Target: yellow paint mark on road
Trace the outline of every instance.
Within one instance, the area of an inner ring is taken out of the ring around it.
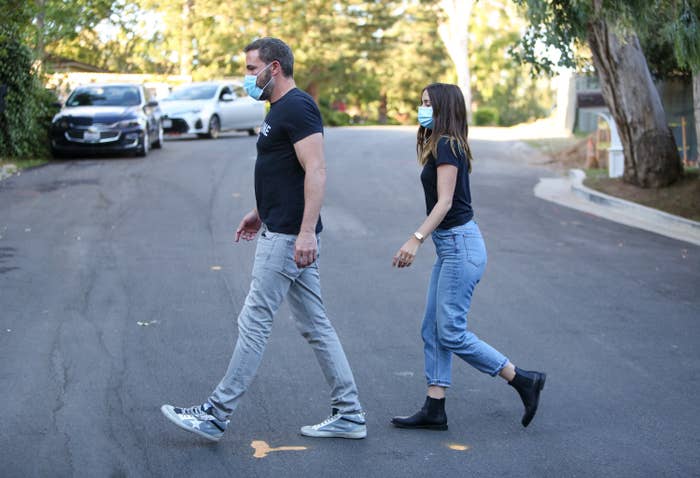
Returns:
[[[307,450],[307,447],[301,446],[286,446],[271,448],[267,442],[258,440],[254,440],[256,441],[252,441],[251,446],[255,451],[253,456],[256,458],[263,458],[267,456],[270,452],[287,451],[302,451]]]
[[[459,451],[467,451],[471,448],[470,447],[466,445],[456,444],[448,444],[448,448],[452,450]]]
[[[212,266],[211,269],[213,271],[218,271],[222,269],[222,267],[220,266]]]

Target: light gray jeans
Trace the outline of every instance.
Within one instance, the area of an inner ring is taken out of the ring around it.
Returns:
[[[331,405],[342,413],[361,412],[357,389],[350,366],[335,330],[327,317],[321,294],[318,260],[306,268],[299,269],[294,262],[294,247],[297,236],[271,232],[263,226],[257,245],[250,289],[238,318],[239,335],[227,372],[208,400],[216,417],[222,420],[227,419],[237,407],[240,399],[252,382],[259,366],[271,331],[274,316],[286,295],[298,330],[312,347],[327,382],[331,389]]]

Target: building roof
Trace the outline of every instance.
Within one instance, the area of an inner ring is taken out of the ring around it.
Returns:
[[[54,55],[48,55],[44,61],[47,71],[60,72],[91,72],[108,73],[109,70],[75,60],[65,57]]]

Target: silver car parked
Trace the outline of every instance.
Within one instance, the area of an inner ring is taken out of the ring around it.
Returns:
[[[222,131],[246,131],[251,135],[256,135],[265,116],[265,102],[255,100],[246,94],[241,84],[233,82],[197,82],[181,86],[173,90],[171,94],[159,103],[163,112],[163,126],[165,135],[196,134],[200,137],[217,138]]]

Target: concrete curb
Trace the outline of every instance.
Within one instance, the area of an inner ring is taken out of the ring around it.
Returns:
[[[656,209],[641,205],[605,194],[586,187],[583,183],[586,177],[585,172],[579,169],[571,169],[569,173],[572,191],[581,197],[591,202],[607,206],[621,209],[625,209],[627,213],[632,213],[641,219],[651,222],[657,222],[666,223],[670,226],[677,226],[681,225],[693,228],[700,232],[700,222],[693,221],[685,218],[667,213]]]
[[[663,212],[604,194],[593,190],[583,185],[584,172],[580,170],[572,170],[567,177],[541,178],[533,191],[536,197],[587,213],[611,221],[700,246],[700,223]]]
[[[0,166],[0,181],[9,177],[17,173],[20,170],[13,164],[7,164],[9,165]]]

